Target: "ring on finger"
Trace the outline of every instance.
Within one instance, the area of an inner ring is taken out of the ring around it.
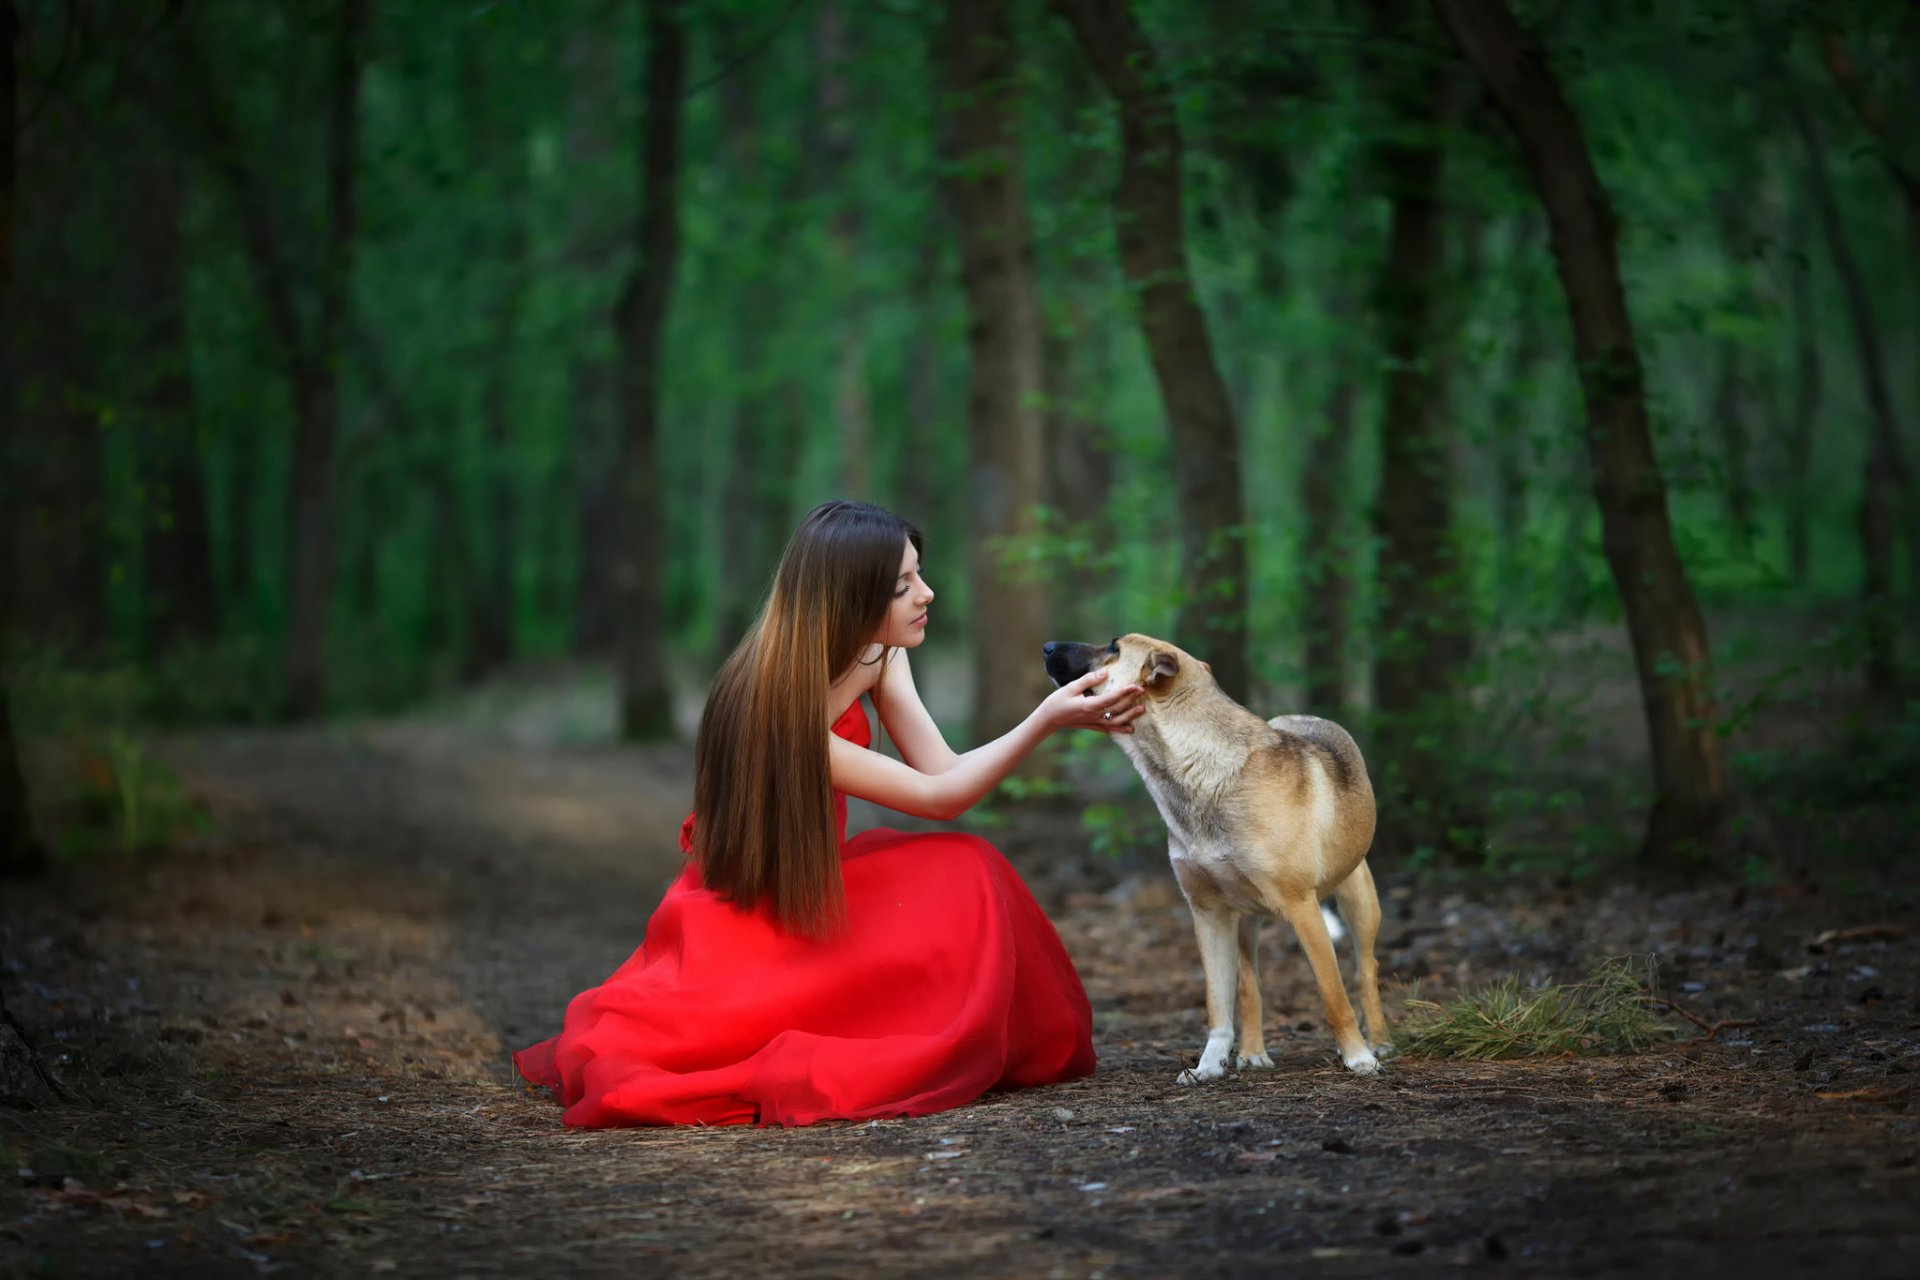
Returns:
[[[1103,713],[1103,720],[1111,721],[1113,718],[1113,714],[1110,710]]]

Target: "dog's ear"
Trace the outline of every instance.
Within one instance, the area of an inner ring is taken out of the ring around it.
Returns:
[[[1166,650],[1156,650],[1149,658],[1146,682],[1150,687],[1177,675],[1179,670],[1178,660],[1175,654]]]

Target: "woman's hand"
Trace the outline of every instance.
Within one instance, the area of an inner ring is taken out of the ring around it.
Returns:
[[[1127,684],[1088,695],[1090,691],[1106,682],[1110,674],[1107,669],[1096,669],[1059,688],[1040,705],[1050,729],[1080,727],[1111,733],[1132,733],[1131,722],[1143,713],[1142,697],[1143,689],[1137,685]]]

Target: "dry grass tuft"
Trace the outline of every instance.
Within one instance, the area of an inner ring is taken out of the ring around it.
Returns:
[[[1651,1007],[1651,960],[1639,965],[1623,959],[1609,959],[1596,966],[1582,983],[1526,988],[1510,977],[1444,1005],[1424,1000],[1408,1000],[1408,1013],[1396,1036],[1396,1048],[1407,1057],[1475,1060],[1631,1053],[1673,1040],[1678,1032]]]

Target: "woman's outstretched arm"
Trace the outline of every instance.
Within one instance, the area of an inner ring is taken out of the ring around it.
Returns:
[[[830,736],[830,767],[834,789],[910,815],[944,821],[965,812],[1004,778],[1047,737],[1061,728],[1083,727],[1115,732],[1131,732],[1126,726],[1138,714],[1139,686],[1127,685],[1082,696],[1106,680],[1107,670],[1093,671],[1053,692],[1022,723],[1001,737],[958,756],[950,751],[928,717],[926,724],[951,763],[935,773],[900,762],[835,736]],[[887,723],[904,755],[919,762],[925,743],[908,744],[892,718]]]

